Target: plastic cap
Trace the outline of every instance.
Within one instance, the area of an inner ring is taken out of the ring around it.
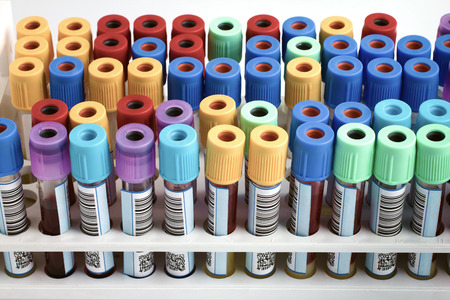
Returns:
[[[372,34],[365,37],[361,40],[358,58],[362,63],[364,68],[366,68],[369,62],[374,59],[382,57],[387,58],[394,59],[394,53],[395,45],[391,38],[383,35],[377,34]]]
[[[419,112],[417,118],[415,126],[416,131],[422,127],[429,124],[441,124],[450,127],[450,103],[446,101],[439,99],[431,99],[422,103],[419,108]]]
[[[131,33],[129,28],[130,26],[128,19],[123,16],[119,15],[111,14],[112,15],[107,15],[99,19],[97,23],[97,36],[107,33],[111,33],[120,34],[126,37],[130,46],[131,42]]]
[[[388,14],[382,13],[374,13],[369,15],[365,18],[364,25],[362,31],[361,39],[368,35],[377,34],[383,35],[389,37],[395,44],[397,33],[397,22],[395,18]]]
[[[92,46],[92,37],[91,26],[88,20],[78,17],[71,17],[65,19],[59,23],[58,28],[58,40],[68,37],[80,37],[86,39]]]
[[[408,104],[400,100],[394,99],[388,99],[381,101],[376,104],[374,110],[373,122],[372,127],[376,134],[383,128],[390,125],[398,125],[403,126],[407,128],[411,128],[411,109]]]
[[[146,96],[142,95],[129,95],[124,97],[118,102],[117,109],[117,127],[120,128],[127,124],[134,123],[138,123],[143,124],[151,128],[155,132],[155,112],[152,100]]]
[[[122,64],[118,60],[111,58],[100,58],[93,61],[89,66],[89,83],[90,99],[98,102],[104,105],[108,113],[117,111],[117,102],[124,97],[124,72]]]
[[[284,178],[286,166],[286,160],[288,141],[288,136],[285,130],[280,127],[273,125],[261,125],[252,130],[250,135],[250,139],[248,163],[248,169],[247,173],[250,180],[255,183],[261,186],[272,186],[281,182]]]
[[[97,59],[107,57],[116,59],[122,63],[124,71],[126,70],[128,65],[131,54],[129,50],[128,40],[122,35],[117,33],[105,33],[98,36],[94,41],[94,59]],[[125,73],[125,78],[127,77]]]
[[[161,63],[162,67],[163,75],[163,85],[166,81],[166,47],[165,43],[161,40],[157,38],[153,37],[144,37],[134,42],[132,46],[132,53],[133,59],[144,57],[148,57],[153,58],[157,60]]]
[[[220,94],[229,96],[234,99],[237,108],[241,103],[241,73],[239,64],[235,60],[228,58],[217,58],[212,60],[206,65],[205,82],[204,93],[205,91],[205,96]]]
[[[246,41],[255,36],[262,35],[266,35],[271,36],[280,41],[280,36],[279,23],[278,19],[273,16],[264,14],[261,14],[251,17],[247,22]]]
[[[88,41],[83,38],[79,37],[67,37],[60,40],[57,45],[57,57],[66,56],[70,56],[75,57],[79,59],[83,62],[84,68],[84,78],[86,84],[88,81],[88,70],[90,62],[91,50],[90,51],[91,45]]]
[[[213,95],[205,98],[201,101],[199,113],[201,142],[202,146],[206,148],[207,145],[208,133],[210,129],[218,125],[225,124],[237,126],[237,114],[235,102],[231,97],[224,95]]]
[[[447,71],[446,79],[443,87],[442,98],[443,99],[449,102],[450,102],[450,63]]]
[[[286,68],[285,95],[285,102],[289,109],[293,109],[294,105],[301,101],[310,100],[321,101],[321,86],[322,82],[321,77],[321,65],[314,59],[306,57],[299,57],[289,61]]]
[[[437,98],[439,79],[439,66],[433,61],[427,58],[416,57],[418,58],[413,58],[406,62],[403,69],[402,88],[402,94],[401,99],[410,105],[413,112],[418,112],[419,107],[425,100]]]
[[[297,16],[296,17],[292,17],[286,20],[283,24],[282,47],[282,54],[283,62],[285,59],[285,54],[287,46],[288,41],[294,37],[299,36],[307,36],[316,39],[315,23],[310,19],[305,17]]]
[[[62,124],[68,130],[69,113],[68,108],[66,104],[60,100],[56,99],[44,99],[34,104],[31,110],[32,126],[34,126],[42,122],[56,122]]]
[[[172,61],[177,58],[182,57],[192,57],[198,59],[204,66],[205,55],[203,41],[200,37],[194,34],[179,34],[171,39],[169,49],[169,61]]]
[[[364,89],[364,98],[367,106],[372,110],[373,110],[376,104],[381,101],[387,99],[400,99],[402,84],[402,68],[400,64],[391,58],[376,58],[369,62],[365,71],[366,77]]]
[[[346,102],[360,102],[363,76],[363,65],[357,58],[349,56],[336,56],[329,61],[325,82],[325,86],[324,99],[326,103],[330,108],[334,108],[341,103]]]
[[[206,157],[205,174],[206,178],[215,184],[224,185],[229,185],[235,183],[241,178],[242,174],[243,153],[245,141],[245,136],[242,130],[235,126],[222,124],[214,127],[208,132]]]
[[[48,21],[44,18],[39,16],[32,16],[21,19],[16,26],[17,40],[25,36],[39,36],[44,38],[47,40],[49,47],[49,62],[54,58],[54,55],[52,37]]]
[[[447,13],[441,17],[437,33],[437,37],[439,37],[442,35],[446,34],[450,34],[450,13]]]
[[[226,57],[234,59],[239,63],[242,57],[242,32],[241,25],[238,20],[230,17],[220,17],[212,20],[209,25],[208,42],[208,59],[211,60],[220,57]]]
[[[245,98],[248,103],[255,100],[263,100],[273,104],[277,107],[281,104],[281,68],[279,63],[274,59],[263,57],[258,57],[249,61],[246,66],[245,78],[246,84],[246,93]]]
[[[433,54],[433,60],[438,64],[439,68],[439,85],[442,86],[444,85],[448,67],[450,60],[450,34],[446,34],[439,37],[435,42],[435,48]]]
[[[24,164],[20,138],[16,124],[12,120],[4,118],[0,118],[0,157],[2,157],[2,162],[0,165],[0,177],[2,177],[15,174],[19,172]]]
[[[133,26],[133,32],[134,42],[142,38],[147,37],[151,37],[160,39],[165,45],[167,43],[166,22],[161,16],[149,14],[147,15],[143,15],[135,19]]]
[[[163,88],[163,81],[162,79],[163,75],[161,63],[155,59],[147,57],[143,57],[132,60],[128,66],[128,94],[133,95],[143,95],[152,99],[154,107],[156,108],[164,101]]]
[[[116,172],[119,178],[124,182],[138,184],[154,176],[156,168],[155,161],[155,141],[153,131],[148,127],[142,124],[131,123],[123,126],[117,131],[116,138],[116,145],[115,149],[116,157]]]
[[[316,61],[320,62],[321,45],[316,39],[309,37],[301,36],[297,36],[299,37],[295,37],[288,41],[285,56],[285,60],[283,61],[287,64],[291,60],[297,57],[309,57],[316,60]]]
[[[311,100],[307,100],[297,103],[293,108],[291,116],[291,121],[289,133],[289,148],[293,153],[294,149],[294,144],[296,132],[297,128],[301,125],[305,123],[313,122],[318,123],[316,122],[323,123],[328,125],[329,121],[329,110],[323,103],[316,101]]]
[[[371,116],[372,118],[371,112],[369,108],[363,104],[358,102],[345,102],[340,104],[336,107],[334,111],[334,115],[331,126],[336,134],[338,130],[342,125],[349,123],[360,123],[365,125],[370,126],[371,122]]]
[[[417,150],[415,176],[421,181],[428,184],[441,184],[449,180],[450,180],[450,128],[440,124],[428,124],[419,129],[416,135],[417,141]]]
[[[256,57],[270,57],[280,62],[280,45],[279,41],[275,38],[271,36],[265,35],[258,35],[249,39],[246,44],[245,63]]]
[[[44,66],[41,60],[31,57],[24,57],[14,60],[9,66],[9,81],[11,93],[11,104],[17,109],[23,111],[30,111],[32,106],[37,102],[48,97],[44,73]]]
[[[323,20],[320,25],[320,31],[319,36],[320,44],[322,45],[325,39],[330,36],[337,35],[345,35],[353,38],[353,26],[352,22],[348,19],[344,17],[340,16],[332,16]]]
[[[431,54],[431,44],[428,39],[421,36],[415,35],[408,35],[410,36],[405,36],[398,41],[397,46],[397,61],[403,66],[409,60],[416,57],[430,58]]]
[[[348,36],[342,35],[335,35],[325,39],[323,44],[323,48],[321,60],[322,74],[322,81],[325,81],[328,63],[333,57],[338,56],[348,56],[357,57],[357,52],[358,48],[357,43],[354,39]]]
[[[157,128],[158,136],[162,129],[169,125],[174,124],[185,124],[190,126],[194,128],[194,120],[192,107],[186,102],[181,100],[170,100],[162,103],[158,108],[155,113],[157,124]]]
[[[375,134],[371,128],[366,125],[357,123],[350,123],[341,126],[337,132],[334,156],[333,168],[333,172],[336,178],[347,183],[358,183],[369,179],[372,174],[374,151]]]
[[[50,61],[49,58],[49,51],[50,51],[48,43],[46,39],[42,37],[38,36],[27,36],[21,38],[16,42],[14,47],[15,53],[15,58],[28,57],[33,57],[37,58],[43,62],[44,66],[44,71],[46,79],[47,84],[49,80],[49,75],[48,73]]]
[[[70,174],[70,161],[68,137],[66,128],[62,124],[54,122],[42,122],[33,127],[30,132],[30,141],[29,145],[30,149],[30,154],[31,170],[34,176],[39,179],[44,181],[57,180],[64,178]]]
[[[202,39],[203,43],[205,42],[205,23],[202,18],[198,17],[199,16],[188,14],[184,14],[186,15],[181,15],[175,18],[172,23],[172,29],[171,36],[174,37],[180,34],[188,33],[190,34],[194,34],[198,36]]]
[[[72,175],[78,182],[90,184],[105,180],[111,172],[112,168],[107,136],[105,130],[100,125],[94,124],[82,124],[72,130],[69,135],[70,145],[70,156]]]
[[[197,179],[199,172],[199,161],[197,135],[195,129],[190,126],[183,124],[173,124],[162,129],[159,135],[159,163],[160,174],[163,179],[174,184],[185,184]]]

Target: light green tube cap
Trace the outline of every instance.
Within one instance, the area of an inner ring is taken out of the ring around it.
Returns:
[[[288,42],[285,57],[285,64],[287,65],[289,61],[295,58],[300,57],[309,57],[316,60],[320,63],[321,47],[319,41],[310,37],[302,36],[291,38]]]
[[[221,57],[227,57],[233,59],[239,63],[242,57],[242,40],[243,38],[241,25],[238,20],[230,17],[218,17],[210,22],[208,37],[208,59],[210,60]]]

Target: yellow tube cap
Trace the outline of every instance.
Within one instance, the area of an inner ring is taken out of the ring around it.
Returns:
[[[26,36],[19,39],[15,44],[15,58],[28,57],[34,57],[39,59],[43,62],[44,66],[44,71],[46,79],[46,83],[50,82],[49,81],[49,51],[50,51],[48,43],[46,39],[42,37],[38,36]]]
[[[328,37],[334,35],[345,35],[353,38],[353,26],[352,22],[348,19],[344,17],[340,16],[332,16],[327,18],[322,21],[320,26],[319,41],[322,46],[324,41]]]
[[[208,131],[207,140],[207,147],[206,158],[205,175],[207,179],[216,184],[227,185],[237,182],[242,177],[243,154],[245,142],[245,135],[243,131],[236,126],[222,124],[224,125],[218,125]]]
[[[107,113],[117,111],[117,102],[125,96],[124,91],[124,81],[123,66],[121,62],[113,58],[105,57],[94,60],[89,66],[89,84],[90,100],[99,102],[105,106]]]
[[[84,68],[84,78],[86,84],[88,80],[88,72],[90,61],[90,48],[91,46],[87,40],[81,37],[67,37],[60,40],[57,44],[57,57],[66,56],[70,56],[75,57],[79,59],[83,62]]]
[[[306,57],[299,57],[291,60],[287,65],[286,70],[285,93],[285,103],[291,111],[295,105],[299,102],[307,100],[321,101],[321,67],[319,62],[314,59]]]
[[[152,99],[155,110],[164,100],[163,89],[163,72],[161,63],[155,59],[147,57],[141,57],[131,61],[128,66],[128,95],[144,95]]]
[[[52,37],[48,21],[44,18],[39,16],[31,16],[23,19],[18,22],[16,26],[17,39],[27,36],[40,36],[46,39],[48,43],[49,51],[49,61],[52,61],[54,57],[54,53],[53,46]]]
[[[90,23],[86,19],[78,17],[70,17],[72,18],[67,18],[60,22],[58,26],[58,41],[64,38],[69,37],[80,37],[86,39],[92,46],[92,36],[91,27]]]
[[[251,181],[261,186],[272,186],[281,182],[284,178],[286,166],[286,160],[288,140],[288,136],[285,130],[280,127],[273,125],[261,125],[252,130],[250,137],[249,155],[248,164],[248,176]]]
[[[35,103],[48,97],[44,72],[44,65],[40,59],[33,57],[23,57],[15,60],[9,65],[9,78],[11,94],[11,104],[17,109],[23,111],[30,111],[32,107]]]
[[[203,99],[200,104],[199,111],[200,130],[201,142],[202,146],[206,148],[207,142],[208,133],[211,128],[218,125],[225,124],[237,126],[237,116],[236,105],[234,99],[226,95],[212,95]]]

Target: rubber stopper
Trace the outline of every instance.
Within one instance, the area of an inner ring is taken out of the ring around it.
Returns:
[[[424,102],[420,105],[418,114],[415,126],[415,130],[418,131],[422,127],[429,124],[441,124],[450,127],[450,103],[446,101],[439,99],[431,99]]]
[[[287,48],[285,56],[285,64],[289,63],[290,60],[297,57],[309,57],[314,59],[320,62],[321,45],[319,44],[317,40],[309,37],[299,36],[300,37],[295,37],[290,40],[287,45]]]
[[[345,35],[353,38],[353,26],[352,22],[348,19],[344,17],[340,16],[332,16],[327,18],[322,21],[320,26],[319,41],[322,46],[326,38],[333,35]]]
[[[441,35],[435,42],[435,48],[433,54],[433,60],[438,64],[439,68],[439,85],[442,86],[444,85],[448,67],[450,60],[450,33],[445,35]]]
[[[205,53],[202,39],[196,35],[192,34],[180,34],[171,39],[170,43],[169,54],[169,60],[170,62],[179,57],[192,57],[200,61],[204,66]]]
[[[324,83],[326,76],[327,69],[328,67],[328,63],[333,57],[338,56],[350,56],[357,57],[357,53],[358,47],[356,41],[352,38],[348,36],[342,35],[334,35],[326,39],[323,44],[323,48],[321,60],[322,74],[322,80]]]
[[[281,68],[279,63],[275,60],[271,58],[262,57],[258,57],[249,61],[246,66],[245,78],[246,80],[246,94],[245,96],[247,103],[256,100],[263,100],[273,104],[276,108],[281,104]]]
[[[147,15],[143,15],[135,19],[133,26],[133,32],[134,42],[135,42],[142,38],[147,37],[151,37],[160,39],[166,46],[167,42],[166,21],[161,16],[149,14]]]
[[[376,34],[372,34],[363,38],[361,41],[360,46],[358,58],[361,62],[363,64],[363,68],[366,69],[369,62],[374,59],[382,57],[387,58],[394,59],[394,52],[395,44],[390,38],[383,35]],[[363,78],[364,85],[366,82],[367,71],[364,71]]]
[[[47,40],[49,49],[49,56],[48,61],[53,60],[54,56],[53,44],[52,37],[48,21],[44,18],[39,16],[31,16],[20,20],[16,25],[17,39],[19,39],[25,36],[39,36],[44,38]]]
[[[143,124],[151,128],[154,132],[156,137],[156,128],[155,111],[152,100],[148,97],[143,95],[129,95],[124,97],[118,102],[117,107],[117,127],[120,128],[127,124],[134,123],[138,123]]]
[[[242,57],[242,32],[241,25],[238,20],[230,17],[219,17],[211,21],[209,26],[208,41],[208,59],[211,60],[215,58],[224,57],[232,58],[239,63]]]
[[[12,120],[5,118],[0,118],[0,155],[2,158],[2,164],[0,164],[0,177],[17,174],[22,168],[24,163],[21,145],[20,138],[18,131],[17,126]]]
[[[166,66],[166,45],[163,41],[158,38],[152,37],[144,37],[134,42],[132,46],[132,53],[133,59],[144,57],[149,57],[157,60],[161,63],[163,72],[163,84],[167,83],[166,82],[166,73],[167,75]]]
[[[260,35],[267,35],[273,37],[279,41],[280,39],[280,34],[279,23],[278,19],[273,16],[269,15],[261,14],[262,15],[257,15],[250,18],[247,22],[246,41],[255,36]]]
[[[170,100],[165,102],[164,102],[157,108],[155,113],[157,124],[157,128],[158,136],[162,129],[169,125],[174,124],[185,124],[190,126],[194,128],[194,120],[192,107],[186,102],[181,100]]]
[[[161,63],[155,59],[146,57],[142,57],[133,60],[128,66],[128,94],[133,95],[143,95],[152,99],[154,107],[156,108],[164,101],[162,78],[163,76]]]
[[[43,62],[44,66],[44,71],[47,85],[49,81],[49,71],[48,73],[50,63],[49,56],[50,49],[48,43],[46,39],[40,36],[26,36],[21,38],[16,42],[14,47],[15,53],[15,58],[28,57],[33,57],[37,58]]]
[[[216,58],[207,63],[205,75],[205,85],[204,89],[205,97],[217,94],[227,95],[234,99],[237,108],[241,103],[241,73],[239,64],[235,60],[228,58]]]
[[[305,17],[298,16],[292,17],[288,19],[283,23],[282,46],[282,57],[284,62],[288,41],[294,37],[301,36],[307,36],[315,39],[316,37],[315,23],[310,19]]]
[[[372,118],[371,112],[369,108],[363,104],[358,102],[344,102],[335,107],[334,114],[331,126],[333,130],[337,133],[338,129],[342,126],[349,123],[358,123],[370,126],[371,122],[371,116]]]
[[[193,34],[199,36],[202,40],[205,48],[205,23],[202,18],[198,16],[189,14],[184,14],[186,15],[181,15],[175,18],[172,23],[172,29],[171,36],[172,38],[180,34]]]
[[[412,58],[416,57],[431,58],[431,44],[428,39],[424,37],[416,35],[408,35],[410,36],[405,36],[398,41],[397,46],[397,60],[403,67],[406,62]]]
[[[121,34],[126,38],[128,42],[129,50],[131,50],[131,38],[130,25],[128,19],[121,15],[111,14],[112,15],[107,15],[99,19],[97,23],[97,36],[107,33]]]
[[[375,104],[372,127],[376,134],[383,128],[390,125],[398,125],[403,126],[407,128],[411,128],[411,109],[408,104],[400,100],[394,99],[386,99]]]
[[[439,37],[442,35],[446,34],[450,34],[450,13],[447,13],[441,17],[439,25],[437,32],[437,37]]]
[[[278,40],[273,37],[266,35],[258,35],[253,37],[248,40],[246,45],[245,60],[245,64],[252,59],[256,57],[269,57],[274,59],[280,62],[280,45]]]
[[[397,22],[395,18],[388,14],[382,13],[374,13],[369,15],[365,18],[364,25],[362,30],[361,39],[368,35],[377,34],[383,35],[389,37],[395,44],[397,35]]]
[[[31,110],[32,126],[34,126],[42,122],[56,122],[61,124],[65,126],[68,131],[69,127],[69,112],[67,104],[60,100],[56,99],[44,99],[34,104]]]
[[[60,40],[57,45],[57,57],[66,56],[70,56],[75,57],[79,59],[83,62],[84,68],[84,76],[85,84],[87,87],[88,79],[88,71],[89,65],[91,61],[91,45],[88,41],[83,38],[79,37],[67,37]]]
[[[102,58],[107,57],[113,58],[119,60],[123,66],[123,70],[127,70],[127,68],[129,61],[129,51],[127,42],[126,38],[122,35],[115,33],[105,33],[97,37],[94,42],[94,59]],[[127,78],[127,74],[125,74],[125,78]]]

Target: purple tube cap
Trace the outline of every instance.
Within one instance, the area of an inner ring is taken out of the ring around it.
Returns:
[[[31,171],[36,178],[44,181],[55,180],[59,180],[68,176],[71,170],[70,163],[69,146],[67,132],[66,128],[62,124],[54,122],[43,122],[36,125],[31,129],[29,142],[30,152]]]
[[[438,37],[442,36],[440,35],[449,34],[450,32],[450,13],[447,13],[441,17],[438,29],[437,36]]]
[[[164,128],[169,125],[176,124],[185,124],[194,127],[194,120],[192,106],[185,101],[179,100],[169,100],[159,105],[156,111],[157,128],[158,134]]]
[[[447,71],[446,78],[444,84],[443,90],[442,99],[448,101],[446,102],[450,102],[450,65],[449,63],[449,67]]]
[[[146,125],[134,123],[130,123],[121,127],[117,132],[116,137],[116,172],[118,176],[122,181],[135,184],[140,183],[154,176],[156,167],[155,162],[155,141],[153,131]]]

